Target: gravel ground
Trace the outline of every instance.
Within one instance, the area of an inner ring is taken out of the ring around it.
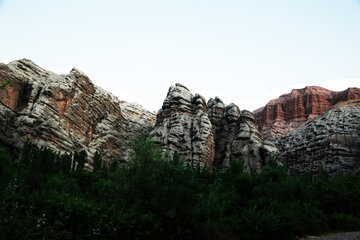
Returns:
[[[302,240],[312,240],[310,239],[319,240],[360,240],[360,232],[346,232],[344,233],[338,233],[326,235],[318,236],[309,236],[305,238],[299,239]]]

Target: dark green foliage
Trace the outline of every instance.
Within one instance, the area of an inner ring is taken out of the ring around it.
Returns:
[[[11,80],[7,80],[9,81],[1,81],[0,84],[0,90],[5,88],[7,85],[11,83]]]
[[[277,165],[272,155],[261,173],[243,173],[243,164],[242,160],[232,161],[229,169],[225,171],[203,169],[199,167],[194,169],[184,164],[184,160],[175,152],[172,157],[168,152],[163,153],[150,139],[141,139],[132,145],[131,160],[126,164],[120,165],[115,158],[110,164],[103,163],[100,154],[96,152],[93,162],[93,172],[84,170],[86,156],[85,152],[61,155],[48,149],[35,147],[28,142],[24,147],[20,164],[13,161],[0,149],[0,239],[295,239],[300,236],[335,231],[347,231],[360,230],[360,176],[337,176],[330,179],[327,175],[314,179],[310,176],[296,176],[288,173],[287,169]]]
[[[79,152],[75,152],[74,157],[74,162],[77,164],[73,164],[73,170],[78,169],[84,169],[85,164],[87,155],[86,154],[85,150],[83,150]]]
[[[93,163],[93,172],[95,172],[101,169],[102,167],[102,160],[101,156],[97,150],[94,156]]]

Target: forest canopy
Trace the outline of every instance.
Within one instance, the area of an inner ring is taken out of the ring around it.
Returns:
[[[351,175],[330,177],[325,174],[316,178],[310,175],[289,174],[284,167],[276,165],[274,160],[269,159],[269,163],[260,174],[254,172],[244,173],[241,159],[231,162],[230,168],[225,170],[193,168],[185,164],[178,154],[166,154],[147,137],[133,143],[130,161],[126,164],[119,165],[115,159],[110,165],[103,162],[99,153],[95,154],[93,171],[84,170],[86,156],[85,152],[62,155],[45,148],[39,148],[28,142],[24,146],[20,162],[15,162],[4,150],[0,149],[0,235],[2,239],[295,239],[300,236],[337,231],[360,230],[360,177]]]

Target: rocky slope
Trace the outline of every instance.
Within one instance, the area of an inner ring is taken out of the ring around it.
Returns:
[[[343,102],[336,105],[324,114],[311,120],[306,125],[288,133],[279,140],[277,144],[280,152],[283,163],[290,168],[298,170],[300,172],[309,171],[317,174],[323,171],[327,172],[332,175],[336,173],[360,173],[360,100],[352,100],[354,101]]]
[[[129,141],[142,135],[147,135],[155,122],[155,114],[144,109],[139,105],[127,103],[119,100],[111,94],[94,85],[86,75],[74,67],[68,75],[59,75],[41,68],[29,60],[23,59],[7,64],[0,64],[0,81],[12,80],[11,84],[4,89],[0,91],[0,143],[13,150],[18,151],[22,148],[24,142],[29,138],[36,144],[62,151],[73,151],[86,150],[91,163],[92,156],[98,149],[107,161],[115,157],[122,161],[126,161]]]
[[[302,89],[293,89],[290,94],[285,94],[276,99],[270,101],[265,107],[258,109],[253,112],[257,124],[262,135],[267,139],[276,139],[282,136],[288,132],[305,125],[306,122],[324,113],[333,106],[339,102],[357,99],[360,99],[360,88],[352,88],[339,92],[330,91],[324,88],[311,86],[312,87],[306,87]]]
[[[172,152],[177,151],[181,157],[184,157],[186,161],[194,166],[198,164],[211,167],[224,168],[228,167],[231,160],[243,157],[247,172],[251,167],[260,170],[264,166],[267,156],[270,151],[276,151],[275,147],[272,143],[263,141],[259,132],[256,127],[254,118],[251,112],[245,110],[240,112],[239,108],[234,103],[227,106],[218,98],[210,99],[206,105],[204,98],[198,94],[193,95],[186,87],[180,84],[170,87],[170,88],[162,107],[158,113],[155,129],[150,133],[154,141]]]

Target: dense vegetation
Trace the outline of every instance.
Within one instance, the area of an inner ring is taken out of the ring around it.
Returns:
[[[315,179],[310,176],[297,177],[287,173],[286,169],[277,165],[271,160],[261,174],[244,174],[241,161],[233,161],[231,167],[225,171],[194,168],[186,166],[176,153],[172,158],[165,153],[165,157],[150,139],[142,139],[134,144],[130,163],[118,166],[116,161],[108,165],[102,163],[100,155],[96,153],[93,172],[83,170],[86,156],[84,152],[61,155],[44,148],[39,149],[29,143],[25,144],[20,163],[13,162],[4,151],[0,149],[0,239],[7,239],[294,239],[298,236],[334,231],[360,230],[360,176],[338,176],[330,179],[325,175]]]

